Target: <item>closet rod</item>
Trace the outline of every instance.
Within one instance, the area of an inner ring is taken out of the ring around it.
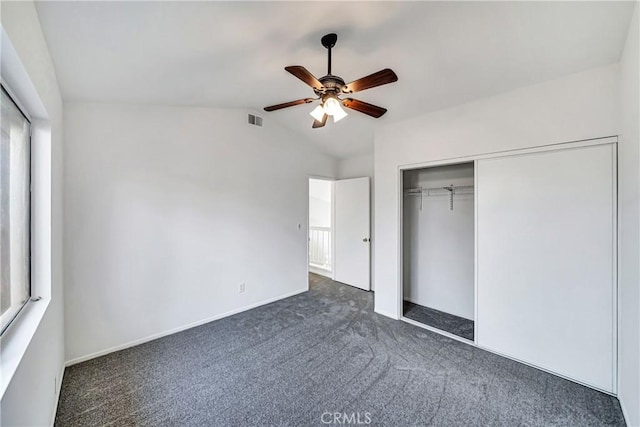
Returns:
[[[474,191],[474,185],[468,185],[460,186],[450,185],[448,186],[435,187],[425,188],[421,187],[413,188],[409,188],[404,190],[404,195],[418,195],[422,194],[431,195],[438,195],[449,194],[450,191],[458,192],[469,191]],[[433,194],[439,192],[439,194]]]
[[[404,196],[420,196],[420,211],[422,211],[423,203],[423,196],[436,196],[449,195],[449,204],[450,210],[453,210],[453,196],[457,194],[474,194],[474,185],[468,185],[458,186],[450,185],[448,186],[425,188],[420,187],[414,188],[409,188],[404,190]]]

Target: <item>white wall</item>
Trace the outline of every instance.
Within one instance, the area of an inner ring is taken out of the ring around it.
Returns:
[[[447,195],[441,196],[405,196],[403,203],[403,225],[404,299],[423,306],[429,307],[468,319],[474,319],[475,304],[474,289],[474,273],[475,269],[474,248],[474,194],[459,194],[454,196],[454,208],[450,211],[450,199]],[[474,184],[474,173],[473,163],[404,171],[403,188],[438,188],[450,185],[465,186]]]
[[[335,177],[336,160],[312,149],[309,143],[267,119],[263,128],[247,125],[247,111],[198,108],[69,103],[65,105],[65,208],[65,266],[66,296],[65,305],[66,357],[71,361],[122,346],[271,299],[307,290],[307,239],[308,175]],[[246,293],[238,293],[239,282],[246,283]]]
[[[371,153],[338,160],[338,179],[347,179],[361,177],[368,177],[373,178],[374,174],[374,157],[373,153]]]
[[[32,285],[43,300],[33,305],[33,310],[23,314],[11,327],[3,337],[2,350],[3,358],[16,342],[24,338],[23,327],[32,320],[30,315],[38,312],[39,307],[46,307],[43,317],[34,323],[35,332],[2,398],[0,424],[4,426],[38,426],[51,425],[55,411],[64,361],[62,258],[62,102],[52,62],[41,30],[37,12],[32,2],[2,2],[2,25],[17,55],[25,80],[14,74],[15,68],[8,70],[5,60],[5,40],[3,40],[3,77],[32,114],[34,131],[32,144],[34,168],[32,177],[33,189],[33,222],[34,232],[32,252]],[[6,360],[2,360],[3,369]]]
[[[591,70],[449,109],[417,117],[383,127],[376,132],[375,141],[375,235],[375,311],[398,319],[400,305],[398,296],[400,231],[398,226],[399,200],[399,166],[498,151],[614,135],[618,133],[618,105],[617,88],[619,76],[618,64]]]
[[[619,199],[620,234],[619,241],[620,252],[619,257],[620,324],[619,337],[619,398],[631,426],[640,426],[640,279],[640,249],[640,171],[639,167],[640,153],[640,140],[638,124],[640,120],[639,101],[639,49],[639,26],[638,22],[639,6],[636,4],[621,62],[620,102],[621,128],[618,147]]]
[[[319,227],[331,227],[332,207],[332,182],[328,180],[310,179],[309,182],[309,225]]]

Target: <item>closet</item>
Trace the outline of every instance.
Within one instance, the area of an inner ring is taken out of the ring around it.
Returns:
[[[617,392],[617,174],[616,137],[597,139],[479,155],[463,163],[410,165],[400,168],[402,183],[402,286],[403,320],[437,331],[493,352],[610,393]]]
[[[470,162],[450,165],[408,170],[403,171],[403,192],[404,196],[403,217],[403,315],[409,319],[471,341],[474,341],[474,309],[475,305],[474,288],[474,163]]]

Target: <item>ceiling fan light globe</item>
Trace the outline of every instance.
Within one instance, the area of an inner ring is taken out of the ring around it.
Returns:
[[[342,119],[348,115],[339,105],[337,109],[334,113],[333,116],[334,123],[337,122]]]
[[[318,121],[322,121],[324,114],[325,116],[325,111],[321,105],[318,105],[310,114],[314,119]]]
[[[333,116],[337,112],[341,110],[340,104],[338,100],[332,97],[325,100],[324,105],[324,109],[327,115]]]

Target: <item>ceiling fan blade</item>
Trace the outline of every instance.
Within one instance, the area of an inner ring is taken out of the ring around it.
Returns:
[[[343,92],[348,93],[352,93],[361,91],[394,82],[398,80],[397,75],[390,69],[385,69],[372,74],[354,81],[348,84],[343,88]]]
[[[319,128],[325,126],[328,117],[326,113],[325,115],[324,113],[322,121],[314,120],[312,127],[313,128]]]
[[[305,68],[301,66],[288,66],[284,69],[304,82],[311,87],[319,91],[323,87],[322,83]]]
[[[343,99],[343,105],[348,108],[364,113],[375,118],[379,118],[387,112],[387,109],[371,104],[351,98]]]
[[[309,103],[315,100],[312,98],[304,98],[306,99],[301,99],[284,103],[266,107],[263,109],[266,111],[272,111],[281,109],[293,106]]]

